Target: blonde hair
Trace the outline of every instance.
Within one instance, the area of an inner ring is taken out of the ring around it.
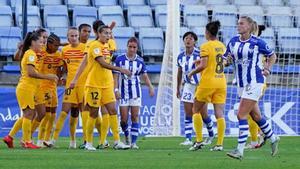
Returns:
[[[253,21],[251,29],[251,34],[256,35],[254,36],[258,36],[259,28],[259,27],[256,21]]]

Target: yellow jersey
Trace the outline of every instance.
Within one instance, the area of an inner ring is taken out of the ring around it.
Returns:
[[[88,66],[86,66],[90,69],[87,77],[86,86],[100,88],[107,88],[112,86],[113,84],[113,78],[112,71],[101,66],[96,60],[97,57],[104,57],[105,62],[110,64],[111,60],[110,59],[110,53],[108,43],[102,43],[98,41],[95,41],[90,47],[88,54]]]
[[[25,52],[21,61],[21,76],[18,85],[18,87],[23,89],[28,90],[36,91],[37,88],[39,84],[39,82],[37,78],[29,77],[28,72],[28,70],[27,65],[31,65],[35,67],[36,70],[38,65],[38,59],[36,53],[36,52],[31,49],[30,49]]]
[[[67,66],[67,70],[68,72],[67,74],[66,87],[70,87],[69,86],[75,75],[77,70],[79,67],[81,63],[84,56],[85,46],[85,44],[81,43],[79,43],[76,47],[72,47],[70,44],[62,48],[62,55],[63,59]],[[84,86],[86,77],[84,77],[81,75],[78,80],[78,84],[77,82],[76,86]]]
[[[45,52],[45,58],[44,58],[42,67],[40,72],[44,74],[55,74],[56,76],[58,68],[63,65],[63,57],[62,59],[61,54],[59,51],[55,51],[57,52],[51,54],[47,52]],[[42,80],[40,84],[40,88],[42,89],[47,88],[56,89],[57,85],[54,81],[46,80]]]
[[[224,72],[223,58],[222,57],[226,49],[224,45],[224,44],[217,40],[212,40],[214,41],[208,41],[201,45],[200,49],[200,53],[201,57],[207,57],[207,66],[201,73],[201,78],[199,83],[199,87],[202,88],[226,88],[226,80]]]
[[[115,40],[114,39],[110,39],[108,40],[109,50],[114,52],[115,51],[117,50],[117,46]]]

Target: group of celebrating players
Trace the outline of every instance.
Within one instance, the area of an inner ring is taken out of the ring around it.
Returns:
[[[116,44],[113,37],[112,30],[115,25],[114,21],[109,27],[97,19],[93,24],[93,30],[96,36],[96,40],[88,41],[91,30],[91,26],[87,24],[80,25],[78,29],[74,27],[69,28],[67,35],[68,39],[67,44],[61,44],[59,37],[52,33],[48,37],[47,32],[43,29],[28,33],[15,56],[16,60],[20,60],[21,72],[21,77],[16,90],[17,99],[23,114],[21,118],[17,120],[9,134],[3,139],[9,148],[13,148],[13,138],[18,131],[22,129],[21,145],[26,148],[32,149],[55,146],[66,118],[70,111],[70,143],[69,148],[76,148],[76,141],[75,134],[79,113],[81,114],[83,129],[83,138],[84,142],[79,148],[90,150],[102,149],[109,147],[106,137],[110,127],[114,142],[113,148],[120,149],[139,148],[136,143],[139,132],[138,116],[141,103],[141,93],[140,76],[149,88],[149,95],[154,97],[154,90],[147,74],[147,70],[143,59],[137,54],[138,46],[138,41],[134,36],[127,41],[127,52],[113,59],[113,53],[116,49]],[[261,31],[254,20],[246,16],[241,16],[237,26],[239,34],[233,37],[226,47],[217,38],[220,27],[220,21],[214,21],[206,25],[205,36],[207,41],[200,46],[200,50],[196,49],[197,35],[193,32],[187,32],[183,35],[184,49],[178,56],[177,96],[183,102],[185,113],[185,130],[186,140],[180,145],[191,145],[190,151],[198,150],[212,143],[215,136],[213,129],[213,122],[207,111],[207,104],[212,102],[217,123],[217,144],[210,149],[214,151],[222,151],[226,125],[223,112],[226,99],[227,82],[224,73],[224,66],[232,64],[235,69],[235,73],[240,99],[240,103],[237,115],[239,123],[238,147],[226,155],[236,159],[242,159],[250,128],[251,140],[250,148],[260,148],[265,142],[257,142],[258,128],[265,139],[270,139],[273,157],[278,151],[279,137],[274,134],[271,127],[262,116],[258,106],[258,102],[265,88],[265,79],[271,72],[271,68],[276,59],[276,55],[263,40],[258,37]],[[61,113],[56,121],[53,133],[51,133],[56,116],[57,100],[57,84],[63,83],[66,77],[65,90]],[[118,98],[121,118],[120,124],[125,136],[125,144],[120,139],[116,104]],[[95,126],[99,134],[99,141],[97,147],[93,147],[93,131]],[[32,134],[39,127],[37,146],[32,142]],[[204,122],[208,131],[208,137],[203,141],[202,130]],[[129,111],[131,112],[131,128],[129,132],[128,121]],[[192,134],[193,128],[197,139],[192,143]],[[61,52],[57,49],[63,45]]]

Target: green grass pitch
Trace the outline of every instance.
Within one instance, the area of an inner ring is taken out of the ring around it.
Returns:
[[[0,169],[42,169],[53,168],[62,169],[93,169],[98,168],[109,169],[124,168],[153,169],[157,168],[168,169],[175,169],[179,168],[186,169],[192,168],[203,169],[300,169],[300,137],[281,137],[279,148],[279,154],[275,157],[271,157],[270,152],[270,146],[268,142],[263,148],[254,150],[246,150],[242,161],[232,159],[225,156],[226,152],[236,146],[237,138],[225,138],[225,150],[221,152],[211,152],[208,147],[195,152],[188,151],[188,147],[178,146],[183,138],[174,137],[162,138],[142,137],[138,139],[139,150],[114,150],[111,148],[94,152],[89,152],[85,150],[68,150],[69,138],[60,138],[57,143],[57,148],[50,149],[28,150],[22,149],[18,144],[19,140],[15,140],[15,149],[7,149],[2,141],[0,145]],[[112,143],[111,138],[108,140]],[[79,144],[80,140],[76,143]]]

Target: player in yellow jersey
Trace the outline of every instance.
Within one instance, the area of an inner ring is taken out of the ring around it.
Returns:
[[[220,21],[213,21],[206,25],[205,35],[207,42],[203,43],[200,48],[200,52],[201,58],[199,64],[195,69],[190,72],[188,76],[190,78],[195,74],[201,72],[201,78],[199,83],[196,89],[194,102],[193,109],[193,118],[194,128],[196,136],[196,141],[190,150],[193,151],[200,149],[206,144],[210,144],[214,135],[212,127],[213,127],[213,123],[207,112],[207,104],[212,103],[214,107],[214,110],[217,121],[218,135],[218,139],[217,144],[210,150],[215,151],[223,151],[223,142],[225,131],[225,122],[223,110],[224,108],[226,97],[226,86],[227,88],[226,79],[224,73],[223,61],[222,57],[226,49],[223,43],[217,40],[217,36],[220,26]],[[202,137],[202,118],[206,125],[209,133],[209,137],[206,142],[203,142]]]
[[[41,51],[37,51],[36,53],[37,57],[36,66],[36,70],[40,71],[39,70],[39,68],[42,63],[43,54],[44,54],[45,45],[47,40],[48,34],[46,30],[42,28],[40,28],[34,31],[36,33],[41,37],[43,46]],[[23,119],[21,116],[15,123],[8,135],[3,138],[4,142],[8,145],[9,148],[13,148],[13,138],[18,131],[21,130],[22,126]],[[18,45],[18,49],[14,56],[14,59],[18,61],[20,61],[20,59],[22,55],[22,50],[24,42],[20,42]],[[42,105],[35,107],[36,110],[40,110],[36,112],[38,116],[38,117],[42,118],[44,114],[44,112],[42,108],[40,107],[44,107]],[[37,101],[35,98],[35,103],[37,106]],[[21,139],[21,143],[23,146],[23,142]]]
[[[38,79],[44,79],[51,80],[55,82],[58,80],[57,76],[53,74],[47,74],[45,75],[38,72],[35,67],[37,64],[37,57],[36,52],[40,51],[42,47],[42,39],[37,33],[33,33],[29,32],[26,36],[22,50],[21,61],[21,75],[16,91],[17,98],[20,108],[23,112],[22,133],[23,135],[22,140],[24,140],[24,148],[35,149],[40,147],[33,144],[31,138],[31,121],[35,114],[35,107],[34,96],[38,88]]]
[[[39,126],[39,129],[37,145],[41,147],[42,147],[45,141],[45,145],[47,145],[47,141],[49,141],[51,132],[56,115],[56,110],[58,102],[57,93],[57,84],[47,80],[42,80],[40,83],[39,87],[40,89],[38,93],[38,97],[44,99],[45,101],[46,113]],[[48,74],[49,73],[53,74],[57,74],[59,68],[63,65],[63,61],[60,53],[58,49],[60,45],[60,38],[56,35],[52,33],[48,38],[46,47],[45,56],[42,67],[40,72],[44,74]]]
[[[65,92],[62,106],[62,110],[57,120],[56,124],[51,143],[51,146],[53,146],[57,140],[61,131],[63,127],[64,122],[72,106],[76,106],[80,108],[83,102],[83,95],[84,95],[83,91],[85,81],[85,77],[81,76],[79,79],[79,81],[73,89],[69,88],[71,80],[73,79],[78,68],[84,56],[85,45],[79,42],[79,33],[76,27],[71,27],[68,31],[68,37],[69,45],[64,46],[62,49],[62,56],[67,68],[67,76]],[[76,148],[76,144],[75,133],[78,120],[79,111],[71,112],[70,121],[70,139],[71,137],[69,148]]]
[[[88,24],[82,23],[84,24],[79,25],[78,29],[79,31],[79,39],[80,43],[82,43],[86,44],[87,43],[90,36],[91,30],[91,26]]]

